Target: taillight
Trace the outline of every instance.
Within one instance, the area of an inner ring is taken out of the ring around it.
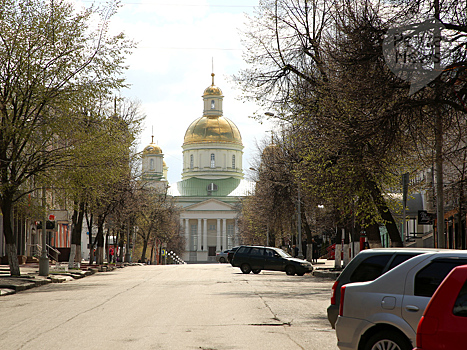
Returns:
[[[338,285],[338,281],[335,281],[335,282],[332,287],[331,306],[332,305],[336,305],[336,290]]]
[[[345,293],[346,286],[345,285],[341,287],[341,294],[340,299],[339,314],[341,316],[343,316],[343,309]]]

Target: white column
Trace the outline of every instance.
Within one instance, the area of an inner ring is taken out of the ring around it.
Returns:
[[[203,231],[203,250],[206,251],[208,250],[207,243],[207,219],[203,219],[204,222],[202,223],[204,224]]]
[[[217,219],[217,223],[216,227],[217,231],[216,250],[217,252],[221,251],[221,232],[220,223],[220,219]],[[222,246],[222,249],[226,249],[225,246]]]
[[[198,240],[198,249],[196,250],[201,251],[202,241],[201,236],[202,238],[201,225],[201,219],[198,219],[198,228],[197,232]]]
[[[188,252],[192,250],[192,248],[190,245],[190,230],[189,219],[187,218],[188,219],[183,219],[181,220],[185,220],[185,231],[186,247],[186,251]]]
[[[239,220],[235,219],[234,230],[234,240],[236,247],[239,243],[238,236],[238,221]]]
[[[223,234],[223,241],[224,249],[227,249],[227,231],[226,227],[227,227],[226,223],[227,219],[224,218],[223,220],[222,218],[223,226],[222,230]]]

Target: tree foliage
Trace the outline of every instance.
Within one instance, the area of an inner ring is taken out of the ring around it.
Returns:
[[[433,5],[440,2],[424,0],[397,3],[367,0],[358,1],[338,0],[329,2],[292,0],[269,0],[261,2],[256,14],[247,20],[253,24],[243,36],[246,49],[244,56],[249,67],[233,78],[244,92],[244,98],[261,101],[265,108],[272,109],[289,139],[284,145],[295,152],[286,152],[295,162],[293,182],[304,188],[305,200],[311,201],[308,208],[314,208],[317,202],[332,207],[339,215],[340,224],[345,226],[352,216],[362,226],[378,222],[386,224],[393,244],[402,244],[393,215],[397,203],[391,199],[391,193],[400,192],[400,175],[408,171],[416,173],[427,163],[433,162],[433,147],[436,129],[433,116],[437,112],[442,114],[443,131],[448,134],[453,121],[465,118],[466,84],[466,32],[467,14],[463,2],[455,0],[441,3],[438,18],[447,29],[446,33],[451,39],[442,57],[445,69],[439,76],[413,95],[410,91],[410,82],[392,72],[383,51],[383,43],[390,28],[409,24],[433,15]],[[412,59],[420,59],[425,52],[422,48]],[[447,143],[454,145],[453,137]]]
[[[109,21],[116,10],[116,3],[104,8],[91,8],[78,12],[72,5],[65,1],[46,2],[39,0],[20,1],[16,0],[0,0],[0,175],[1,179],[0,200],[3,215],[4,231],[12,276],[20,274],[16,256],[15,238],[11,224],[12,207],[21,197],[30,192],[38,185],[44,184],[45,174],[53,168],[73,166],[76,156],[76,146],[83,147],[90,140],[77,136],[80,123],[85,122],[88,115],[79,115],[77,106],[85,100],[91,101],[106,96],[125,85],[121,75],[124,69],[123,61],[134,45],[121,34],[112,37],[107,31]]]

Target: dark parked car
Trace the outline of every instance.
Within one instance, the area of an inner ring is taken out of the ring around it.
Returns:
[[[241,246],[235,246],[237,247],[233,247],[228,253],[228,254],[227,258],[228,262],[232,264],[232,259],[235,253],[240,247]]]
[[[454,349],[467,349],[466,337],[467,323],[467,264],[453,269],[440,285],[430,300],[418,325],[416,340],[417,346],[414,350],[431,350]]]
[[[341,287],[346,284],[352,282],[364,282],[373,280],[385,273],[406,260],[420,254],[434,250],[427,248],[378,248],[374,249],[363,250],[352,259],[339,276],[332,288],[331,304],[327,310],[328,319],[332,327],[335,328],[335,324],[337,320],[339,309]]]
[[[262,270],[285,271],[287,275],[297,275],[302,276],[306,273],[311,272],[313,268],[311,263],[305,260],[294,258],[281,249],[272,247],[256,246],[241,246],[236,252],[231,262],[232,266],[239,267],[244,274],[249,274],[252,270],[256,275]]]

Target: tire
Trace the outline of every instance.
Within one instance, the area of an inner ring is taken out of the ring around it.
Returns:
[[[240,268],[243,274],[249,274],[251,272],[251,268],[250,265],[245,263],[246,264],[242,264]]]
[[[252,272],[255,274],[259,274],[261,271],[261,269],[252,269]]]
[[[289,266],[286,266],[285,270],[286,274],[291,276],[295,275],[296,271],[295,272],[295,267],[291,265],[287,265]]]
[[[378,332],[371,336],[368,340],[364,345],[363,350],[411,350],[414,348],[410,345],[410,341],[403,335],[395,331],[389,330],[384,330]]]
[[[226,261],[224,257],[221,257],[219,260],[220,263],[225,263]]]
[[[304,276],[305,273],[303,272],[299,273],[297,273],[297,276]]]

